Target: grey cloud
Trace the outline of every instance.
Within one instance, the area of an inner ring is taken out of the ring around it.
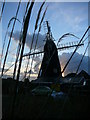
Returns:
[[[75,54],[67,67],[64,73],[64,75],[67,75],[69,73],[73,73],[71,72],[75,73],[77,69],[79,64],[82,57],[82,54],[76,53]],[[60,57],[61,68],[62,67],[64,67],[66,63],[69,59],[72,53],[63,53]],[[80,70],[86,70],[84,71],[88,72],[88,57],[86,56],[84,56],[84,58],[81,64],[80,68],[78,72],[82,71]]]
[[[79,64],[80,61],[82,57],[82,54],[76,53],[75,54],[67,67],[64,73],[64,75],[68,75],[67,74],[72,72],[75,73]],[[60,63],[62,68],[63,68],[70,57],[72,53],[64,53],[58,57],[60,57]],[[89,57],[85,56],[79,70],[79,72],[82,70],[86,70],[84,71],[88,72],[88,58]],[[37,56],[36,57],[35,55],[34,60],[36,63],[37,64],[38,64],[35,68],[35,72],[38,72],[39,70],[39,66],[42,60],[41,61],[41,57]],[[44,46],[44,41],[43,41],[45,38],[45,36],[40,34],[39,36],[39,40],[37,46],[37,47],[42,46]],[[29,35],[27,35],[26,44],[29,48],[30,46],[32,38],[32,35],[27,34]],[[15,32],[13,35],[14,40],[17,41],[19,40],[19,37],[20,33],[19,32]],[[35,36],[35,41],[37,37],[37,33]],[[40,48],[39,50],[41,50]],[[35,43],[34,44],[35,46]]]
[[[34,72],[39,73],[39,66],[41,63],[41,61],[39,61],[35,64],[34,68]]]
[[[37,46],[37,49],[38,47],[40,51],[43,47],[41,49],[41,46],[44,46],[45,35],[39,34]],[[13,33],[12,37],[17,43],[19,40],[20,36],[20,32],[19,31],[15,31],[17,32]],[[29,48],[30,47],[32,39],[32,36],[34,35],[30,34],[32,35],[28,34],[27,35],[26,40],[26,44]],[[37,38],[37,34],[35,34],[33,46],[33,49],[35,47],[35,43]],[[10,37],[10,32],[8,34]]]
[[[35,61],[34,70],[34,72],[37,73],[39,72],[39,67],[42,61],[42,60],[38,55],[36,58],[35,56],[33,60]]]
[[[70,73],[75,73],[77,69],[79,64],[82,57],[82,54],[76,53],[75,54],[67,67],[64,73],[64,75],[66,75]],[[72,54],[73,53],[63,53],[63,54],[59,56],[60,60],[61,67],[64,68],[65,65],[69,59]],[[84,56],[84,58],[81,64],[80,68],[78,72],[82,71],[80,70],[85,70],[88,74],[88,57],[86,56]],[[38,57],[35,58],[37,59],[34,59],[36,63],[35,66],[34,71],[38,73],[39,71],[39,65],[40,65],[42,60]]]
[[[2,68],[0,66],[0,72],[2,72]],[[5,71],[7,71],[6,67],[4,70]],[[8,71],[10,71],[9,69]]]
[[[1,66],[0,68],[0,72],[2,72]]]
[[[27,73],[30,74],[28,73],[33,74],[35,73],[31,70],[30,69]],[[26,72],[25,71],[25,73],[26,73]]]

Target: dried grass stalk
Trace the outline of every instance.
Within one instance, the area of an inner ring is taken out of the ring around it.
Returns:
[[[44,1],[41,6],[38,13],[35,26],[35,30],[37,29],[39,18],[40,20],[40,15],[43,7],[45,3],[45,1]]]
[[[62,74],[64,72],[70,61],[77,50],[80,44],[83,40],[83,39],[89,30],[90,26],[89,26],[80,40],[74,51],[69,59],[66,64],[62,71]]]
[[[63,38],[67,37],[72,36],[78,39],[79,39],[76,35],[69,33],[67,33],[63,35],[59,38],[57,45],[58,47],[59,41],[60,43],[63,39]]]
[[[10,37],[7,48],[4,61],[2,70],[1,77],[3,76],[3,73],[6,61],[9,49],[9,48],[11,41],[12,36],[14,29],[16,21],[16,19],[15,19],[13,24],[12,30],[10,36]],[[19,10],[21,2],[21,0],[20,1],[18,5],[18,8],[17,9],[15,18],[16,18],[17,18],[17,17]]]

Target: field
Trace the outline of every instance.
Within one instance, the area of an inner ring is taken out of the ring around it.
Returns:
[[[15,106],[14,113],[14,119],[26,119],[24,120],[31,119],[63,119],[85,119],[90,118],[89,114],[90,112],[89,107],[90,109],[90,95],[85,95],[71,96],[59,99],[46,96],[34,96],[30,95],[26,94],[28,95],[17,95]],[[10,119],[11,115],[12,101],[13,98],[12,95],[3,95],[2,100],[3,105],[2,103],[3,120],[6,119]]]

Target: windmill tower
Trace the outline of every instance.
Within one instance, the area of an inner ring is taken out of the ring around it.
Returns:
[[[50,27],[48,21],[46,21],[48,32],[47,30],[46,38],[46,42],[44,48],[44,54],[40,70],[38,76],[38,78],[53,78],[62,77],[61,68],[58,56],[58,51],[56,46],[53,40],[53,39]]]

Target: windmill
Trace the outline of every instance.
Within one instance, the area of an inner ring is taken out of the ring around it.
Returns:
[[[68,43],[64,44],[61,44],[60,46],[59,42],[61,39],[62,38],[72,35],[70,36],[73,36],[77,38],[75,35],[68,33],[66,33],[66,34],[62,36],[59,40],[57,44],[58,48],[54,48],[56,47],[53,48],[56,49],[59,51],[68,49],[78,47],[76,46],[80,46],[79,47],[84,45],[84,42],[83,42],[78,45],[78,42],[79,41],[74,42],[70,42],[67,44]],[[51,58],[50,58],[49,54],[49,50],[52,48],[52,46],[50,46],[52,43],[49,43],[49,49],[48,51],[47,49],[47,53],[46,53],[45,49],[42,51],[35,52],[31,53],[27,53],[23,55],[23,58],[30,55],[30,56],[35,55],[37,56],[43,54],[44,57],[43,57],[42,63],[43,64],[43,60],[44,61],[45,61],[44,63],[46,64],[46,61],[48,61],[44,58],[46,56],[46,59],[48,54],[48,60],[49,58],[48,62],[49,60],[49,64],[52,57],[54,53],[52,51],[51,56]],[[44,30],[46,31],[45,35],[46,35],[44,42],[45,40],[47,45],[47,41],[51,40],[54,44],[55,39],[53,38],[50,26],[48,21],[45,21],[44,24]],[[42,76],[41,74],[42,70],[42,66],[43,66],[42,64],[41,66],[41,68],[39,72],[38,77],[40,77],[40,74],[42,77],[43,75]],[[60,68],[57,69],[60,69],[59,72],[60,78],[62,76],[61,73],[62,75],[61,71],[61,67],[59,66],[61,65],[56,65],[60,67]],[[45,65],[44,67],[45,71],[44,69],[44,72],[47,71],[47,69],[46,71],[47,67],[45,68]],[[51,76],[54,77],[51,75],[50,74],[50,72],[48,76],[49,76],[49,77]],[[44,77],[46,77],[47,76],[45,73]],[[54,63],[55,61],[54,60],[56,59],[53,59]],[[49,71],[51,71],[50,68]],[[54,75],[53,71],[52,73]],[[43,47],[45,48],[45,46]],[[51,64],[53,64],[52,62]],[[56,69],[55,71],[57,71]]]

